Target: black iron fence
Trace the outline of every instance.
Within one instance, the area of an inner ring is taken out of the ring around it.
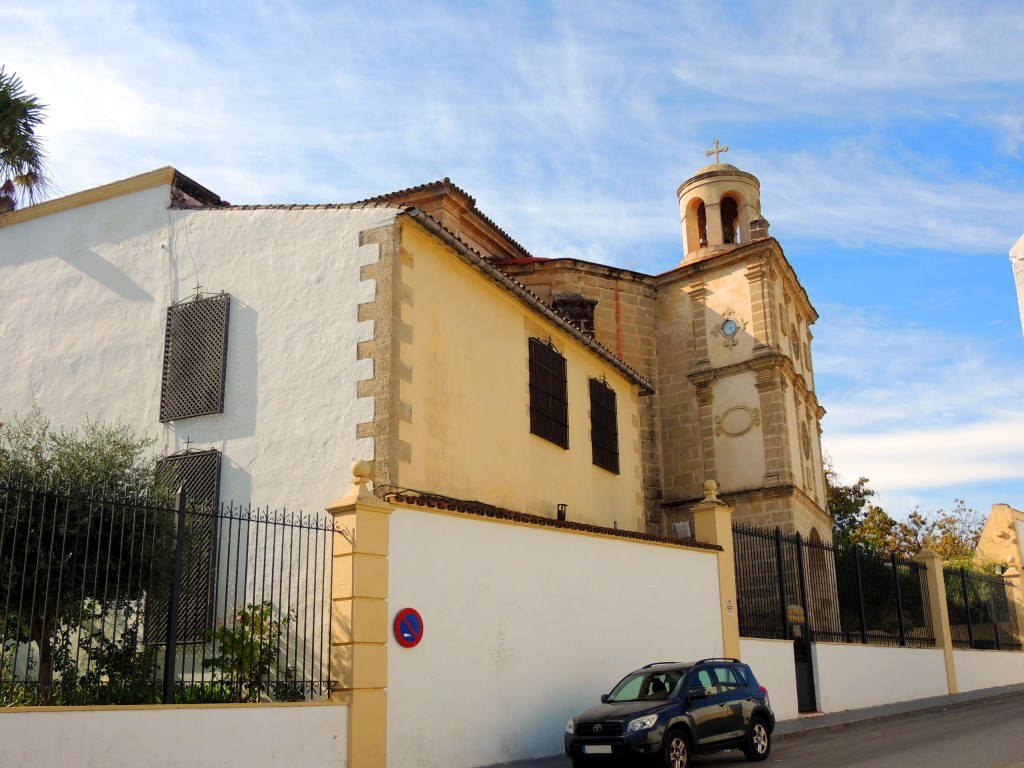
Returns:
[[[229,506],[215,510],[187,505],[184,495],[139,494],[130,490],[91,492],[0,477],[0,706],[295,701],[324,698],[329,694],[330,602],[333,526],[330,519]]]
[[[915,561],[879,553],[859,546],[844,547],[815,540],[806,540],[800,535],[745,526],[737,523],[733,525],[740,635],[776,639],[803,638],[807,640],[903,646],[935,646],[924,575],[925,566]]]
[[[946,567],[944,573],[949,621],[954,647],[966,649],[1022,650],[1018,629],[1011,584],[998,576],[985,574],[963,568]]]

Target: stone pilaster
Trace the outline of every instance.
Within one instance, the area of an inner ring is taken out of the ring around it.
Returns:
[[[945,661],[948,691],[952,695],[958,692],[955,665],[953,657],[953,644],[948,612],[942,558],[931,549],[931,537],[926,535],[922,548],[915,559],[925,566],[924,578],[931,610],[932,632],[938,649],[943,650]]]
[[[1017,642],[1024,644],[1024,590],[1024,577],[1019,567],[1012,563],[1003,573],[1003,578],[1009,582],[1012,586],[1012,601],[1011,610],[1015,611],[1017,632]]]
[[[722,550],[718,555],[718,564],[720,607],[722,619],[723,656],[734,658],[740,658],[740,642],[735,571],[735,560],[732,530],[732,510],[717,497],[717,485],[715,481],[709,480],[704,483],[704,500],[693,506],[695,538],[700,542],[718,545]]]
[[[331,664],[332,696],[349,704],[349,730],[347,764],[350,768],[387,768],[387,709],[388,569],[390,508],[366,489],[371,467],[364,460],[353,463],[353,487],[347,495],[327,507],[334,521]]]

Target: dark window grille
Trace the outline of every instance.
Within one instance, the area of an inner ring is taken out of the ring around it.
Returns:
[[[529,338],[529,371],[531,432],[566,449],[569,445],[568,434],[568,412],[566,360],[557,350],[536,338]]]
[[[204,639],[204,633],[211,628],[215,595],[213,588],[216,575],[218,532],[214,517],[219,504],[221,465],[221,452],[212,449],[204,451],[194,451],[168,457],[157,462],[157,471],[165,485],[172,490],[184,485],[188,504],[179,614],[179,642],[196,642]],[[147,611],[146,642],[164,642],[166,638],[166,610]]]
[[[593,463],[615,474],[619,474],[619,464],[616,392],[604,382],[596,379],[590,379],[591,426]]]
[[[216,296],[191,300],[171,306],[167,311],[160,408],[160,422],[223,412],[230,298],[228,294],[223,293]]]

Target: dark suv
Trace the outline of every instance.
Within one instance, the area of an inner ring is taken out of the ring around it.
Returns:
[[[758,761],[768,758],[775,721],[766,689],[759,685],[749,666],[736,659],[713,658],[687,663],[657,663],[648,665],[627,675],[607,694],[601,696],[601,703],[567,722],[564,749],[576,768],[587,768],[603,757],[655,757],[663,768],[687,768],[692,755],[740,747],[749,760]]]

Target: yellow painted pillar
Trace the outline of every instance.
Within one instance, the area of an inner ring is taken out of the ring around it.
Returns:
[[[732,510],[718,499],[716,481],[709,480],[704,483],[705,498],[693,508],[695,538],[701,542],[718,545],[722,550],[718,556],[720,606],[722,619],[723,653],[725,657],[740,658],[740,647],[734,550],[732,530]]]
[[[358,461],[352,465],[352,488],[348,494],[327,507],[335,523],[333,554],[331,676],[334,686],[332,696],[349,705],[348,768],[387,768],[387,710],[388,568],[390,507],[375,497],[367,488],[370,472],[368,462]]]
[[[935,638],[936,648],[943,649],[946,669],[948,692],[953,695],[958,692],[955,665],[953,655],[953,644],[948,613],[942,558],[931,549],[931,537],[926,535],[921,549],[915,559],[926,567],[925,579],[932,622],[932,633]]]
[[[1009,610],[1015,610],[1017,633],[1017,642],[1024,644],[1024,575],[1011,558],[1011,562],[1003,574],[1003,578],[1011,584],[1013,600]]]

